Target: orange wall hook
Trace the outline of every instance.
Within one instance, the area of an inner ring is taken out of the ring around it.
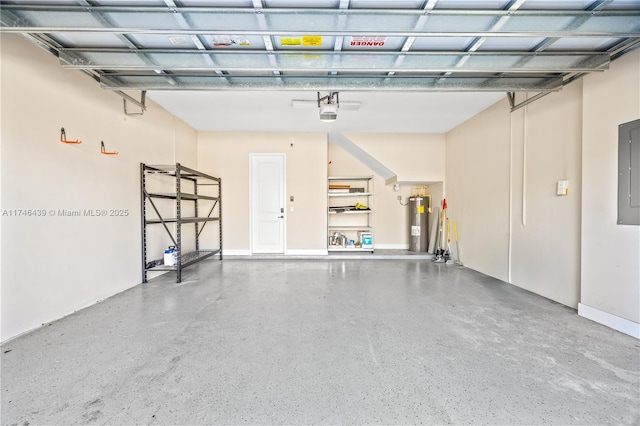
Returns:
[[[103,141],[101,141],[101,153],[107,155],[117,155],[120,153],[117,151],[107,151],[105,150],[105,146]]]
[[[80,140],[74,140],[74,141],[66,139],[66,133],[64,128],[61,128],[61,131],[60,142],[68,144],[80,144],[83,142]]]

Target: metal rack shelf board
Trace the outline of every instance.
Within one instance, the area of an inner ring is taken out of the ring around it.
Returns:
[[[204,259],[220,253],[219,249],[214,250],[202,250],[190,252],[182,255],[181,258],[181,265],[183,268],[191,265],[200,261]],[[177,265],[164,265],[160,263],[163,262],[163,259],[159,259],[151,262],[149,262],[157,266],[146,267],[145,269],[148,271],[177,271]]]
[[[222,178],[215,177],[178,164],[176,165],[145,165],[148,174],[166,174],[175,177],[179,174],[181,178],[188,179],[194,179],[201,178],[213,181],[220,183]],[[179,166],[179,171],[177,170],[177,166]]]
[[[179,194],[181,199],[184,200],[194,201],[199,200],[206,200],[215,201],[219,200],[219,197],[215,197],[203,195],[198,195],[186,193]],[[178,199],[178,195],[174,193],[148,193],[148,196],[154,198],[158,198],[175,200]]]
[[[172,218],[154,219],[146,220],[146,223],[149,224],[172,223],[176,223],[180,221],[182,223],[196,223],[216,221],[220,219],[217,217],[183,217],[181,218]]]

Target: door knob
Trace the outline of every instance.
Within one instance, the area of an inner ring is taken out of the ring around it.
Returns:
[[[284,218],[283,214],[282,216],[278,216],[278,218]]]

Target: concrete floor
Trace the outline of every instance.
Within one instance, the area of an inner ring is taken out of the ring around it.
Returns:
[[[237,260],[207,261],[186,270],[180,285],[170,275],[139,286],[2,345],[2,424],[386,424],[640,424],[640,341],[579,317],[573,310],[465,268],[432,263],[427,260]]]

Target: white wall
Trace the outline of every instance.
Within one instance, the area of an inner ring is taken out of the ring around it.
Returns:
[[[286,253],[295,254],[317,254],[326,253],[327,171],[327,135],[320,133],[268,132],[200,132],[198,136],[198,168],[222,178],[223,198],[223,252],[227,254],[250,254],[249,167],[249,154],[254,153],[284,153],[286,157],[286,194],[287,198],[286,219]],[[289,196],[294,196],[294,202],[289,201]]]
[[[640,226],[617,225],[617,165],[618,125],[640,118],[640,52],[636,51],[612,63],[610,70],[603,73],[593,73],[584,78],[583,135],[582,167],[583,179],[582,216],[582,273],[581,304],[623,319],[635,323],[636,336],[640,337],[640,252]]]
[[[458,227],[460,258],[466,266],[502,280],[508,281],[509,263],[509,184],[510,126],[507,100],[497,103],[446,134],[446,195],[448,206],[448,215],[451,221],[456,221]]]
[[[287,199],[293,195],[296,201],[287,204],[287,254],[311,254],[326,253],[327,233],[327,196],[327,175],[373,175],[371,171],[337,145],[331,144],[327,148],[327,135],[322,133],[268,132],[200,132],[198,136],[198,167],[223,178],[223,218],[224,252],[228,254],[250,254],[249,197],[249,153],[285,153],[287,160]],[[399,175],[414,179],[443,181],[444,175],[444,135],[404,134],[376,134],[348,133],[349,139],[371,153],[380,161],[396,168]],[[403,187],[401,192],[394,192],[392,186],[385,186],[384,181],[376,176],[374,183],[375,189],[375,212],[376,238],[375,245],[390,248],[408,247],[407,208],[400,205],[396,199],[397,195],[403,195],[403,202],[411,192],[412,186]],[[437,204],[442,196],[442,184],[430,187]],[[292,137],[294,141],[294,148],[290,147]]]
[[[2,34],[2,96],[1,103],[2,171],[2,242],[1,337],[3,341],[133,286],[141,282],[139,162],[169,164],[180,161],[192,167],[196,166],[196,132],[150,101],[144,116],[124,116],[121,97],[99,88],[98,83],[81,73],[62,69],[53,56],[18,36]],[[128,210],[127,217],[60,217],[58,211],[63,210],[116,209]],[[11,211],[19,209],[44,210],[46,217],[11,216]],[[65,128],[69,139],[82,139],[81,145],[67,145],[59,142],[61,126]],[[107,149],[119,151],[119,156],[100,155],[100,141],[104,141]]]
[[[561,92],[551,94],[511,114],[511,162],[512,166],[511,231],[511,283],[574,308],[578,306],[580,291],[580,227],[582,180],[581,174],[582,112],[582,80],[567,85]],[[569,195],[560,197],[556,194],[558,180],[569,180]],[[524,95],[515,100],[524,100]]]
[[[440,182],[444,181],[445,155],[445,134],[387,133],[344,133],[346,137],[398,175],[398,180]],[[414,188],[412,185],[402,186],[400,192],[395,192],[392,185],[385,185],[384,179],[376,175],[337,144],[329,144],[329,159],[331,163],[328,168],[330,176],[347,176],[374,175],[374,183],[375,247],[397,249],[409,247],[408,215],[408,207],[400,204],[397,200],[398,195],[402,196],[402,202],[406,203]],[[434,206],[439,206],[443,191],[442,183],[430,184],[426,191],[432,195]],[[435,216],[431,215],[430,220]]]
[[[467,266],[575,308],[579,306],[589,310],[589,317],[613,327],[619,318],[629,334],[640,336],[640,227],[616,225],[618,124],[639,118],[640,112],[640,52],[634,52],[612,63],[609,71],[594,73],[513,113],[505,99],[447,133],[446,193],[450,208],[449,217],[458,218],[463,261]],[[569,180],[569,196],[555,196],[557,180]]]
[[[449,216],[458,223],[462,261],[466,266],[575,308],[579,302],[580,280],[580,223],[581,179],[580,164],[582,85],[578,81],[557,93],[550,94],[524,108],[511,113],[506,99],[496,104],[447,134],[447,170],[446,191],[449,204]],[[557,180],[570,180],[570,194],[561,198],[555,194]],[[517,102],[524,100],[524,95],[518,95]]]

